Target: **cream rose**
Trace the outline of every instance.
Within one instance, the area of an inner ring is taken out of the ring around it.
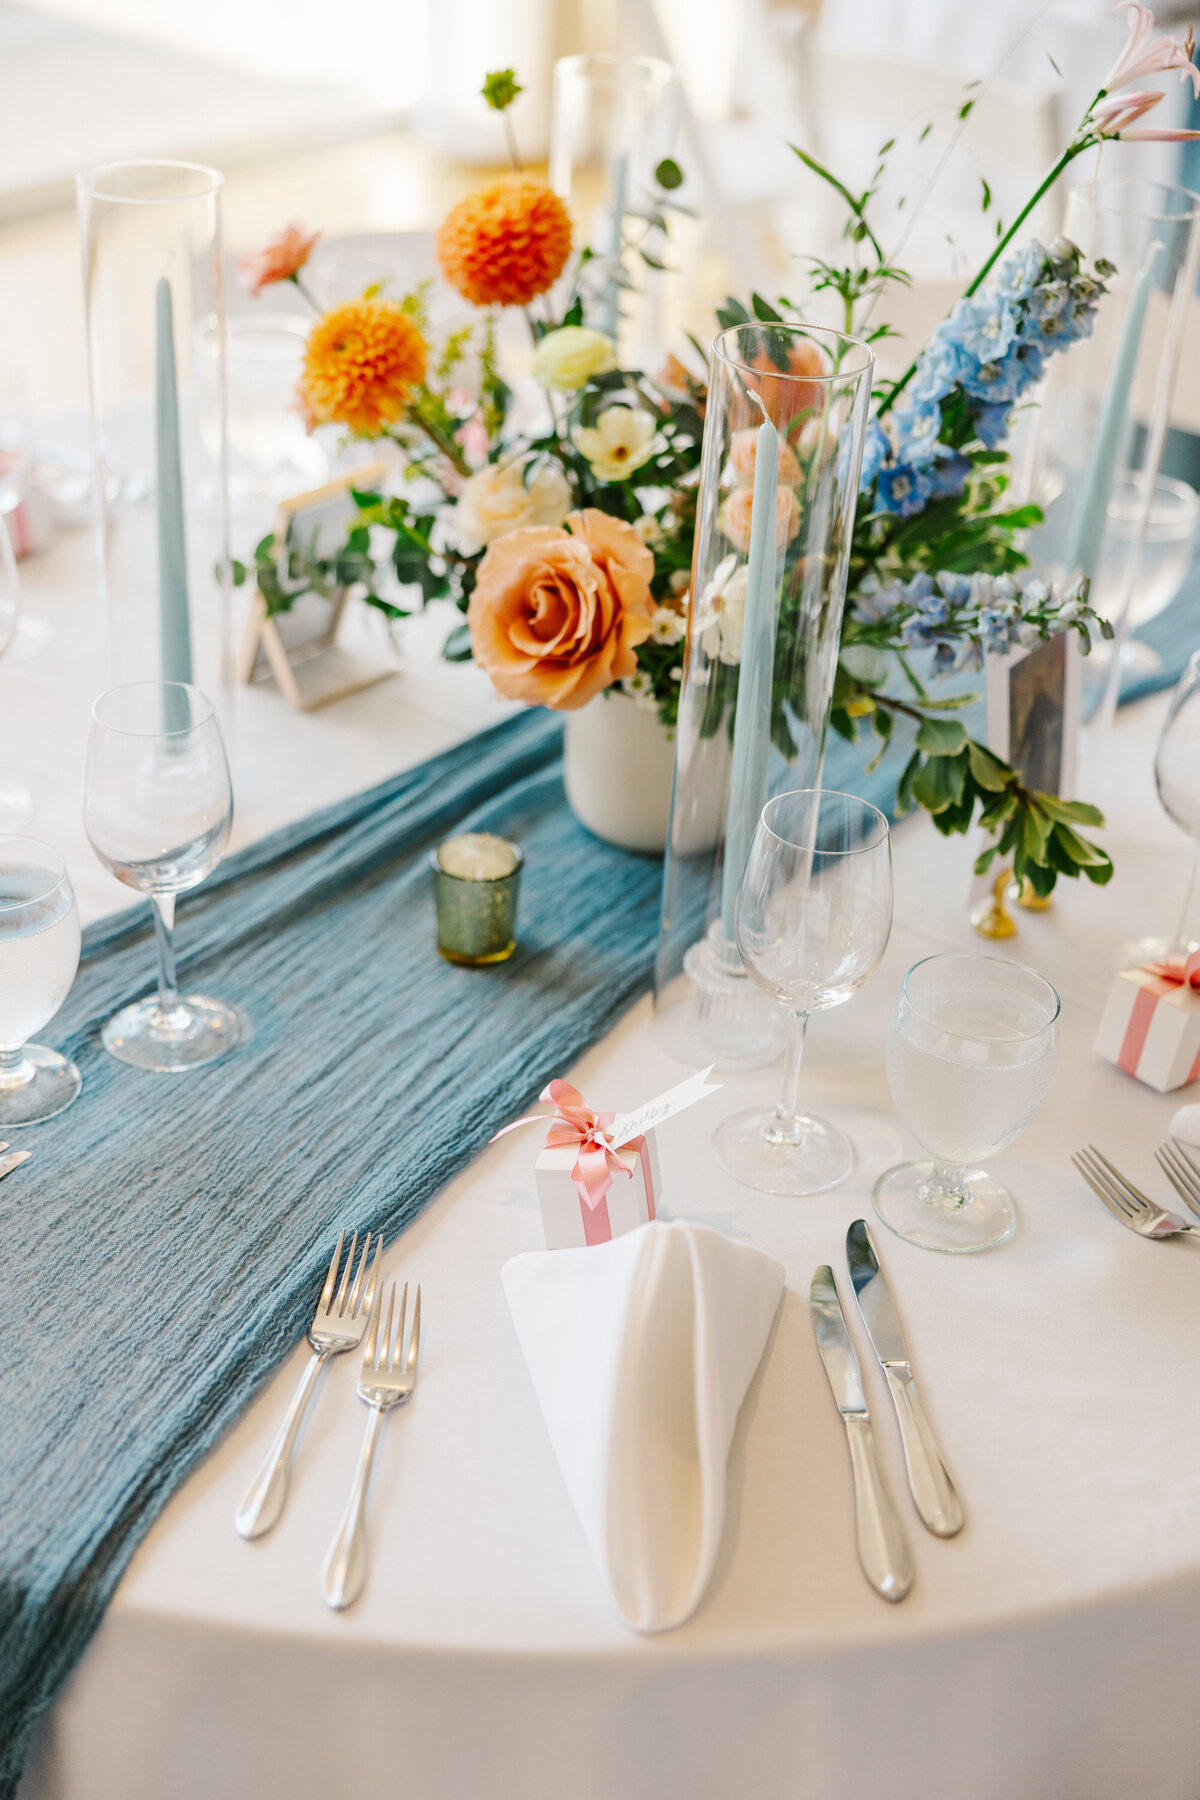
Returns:
[[[532,364],[533,377],[542,386],[557,392],[574,392],[581,388],[594,376],[612,371],[618,366],[612,339],[597,331],[583,326],[565,326],[544,335],[537,347]]]
[[[537,526],[561,526],[571,506],[569,483],[556,463],[546,463],[526,487],[520,468],[514,464],[486,466],[467,480],[454,508],[453,531],[460,548],[470,555],[511,530]]]

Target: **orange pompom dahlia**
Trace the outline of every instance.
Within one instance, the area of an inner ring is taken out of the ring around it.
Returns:
[[[544,182],[524,174],[507,178],[481,193],[469,197],[450,210],[437,235],[436,254],[446,278],[471,304],[525,305],[552,286],[564,269],[571,247],[571,224],[565,204]]]
[[[401,418],[415,390],[424,380],[427,364],[427,346],[418,328],[399,304],[372,297],[336,307],[320,319],[309,336],[300,384],[300,397],[306,413],[315,424],[336,423],[362,435],[374,435]]]

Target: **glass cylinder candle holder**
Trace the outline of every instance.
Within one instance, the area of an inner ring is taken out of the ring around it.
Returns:
[[[873,363],[868,347],[835,331],[796,325],[755,323],[729,329],[714,341],[705,419],[693,567],[655,982],[656,1030],[663,1044],[683,1061],[733,1070],[771,1061],[783,1045],[780,1012],[747,978],[735,941],[735,902],[757,823],[766,801],[784,790],[819,788],[837,658]]]
[[[149,680],[194,683],[214,697],[232,694],[231,592],[226,435],[226,326],[223,275],[222,176],[213,169],[177,162],[144,160],[100,166],[76,177],[83,264],[94,460],[98,579],[107,623],[111,684]]]
[[[655,179],[656,168],[674,151],[678,120],[679,90],[674,68],[661,58],[604,54],[568,55],[555,64],[549,181],[571,210],[576,249],[592,252],[581,279],[586,323],[617,341],[623,368],[654,366],[661,349],[662,284],[665,234],[660,221],[663,195]]]
[[[445,841],[433,854],[435,877],[438,950],[448,961],[467,966],[485,966],[508,960],[516,946],[516,918],[519,880],[524,858],[518,845],[491,833],[466,833]]]
[[[1081,184],[1069,194],[1063,233],[1091,261],[1105,260],[1113,266],[1091,335],[1055,359],[1034,427],[1033,493],[1046,506],[1046,524],[1030,544],[1037,563],[1055,574],[1083,573],[1092,578],[1091,603],[1116,629],[1115,645],[1098,644],[1088,668],[1106,671],[1101,718],[1108,723],[1116,706],[1127,633],[1162,609],[1176,593],[1189,565],[1197,527],[1195,496],[1183,485],[1163,478],[1162,463],[1177,377],[1200,264],[1200,195],[1140,179]]]

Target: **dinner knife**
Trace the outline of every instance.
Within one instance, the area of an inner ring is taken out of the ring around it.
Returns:
[[[962,1504],[938,1447],[917,1390],[899,1316],[865,1220],[854,1220],[847,1233],[847,1254],[851,1279],[870,1340],[887,1380],[901,1434],[909,1486],[916,1507],[927,1529],[941,1537],[951,1537],[961,1530],[965,1520]]]
[[[863,1390],[860,1366],[849,1334],[831,1268],[825,1264],[815,1271],[810,1290],[810,1307],[818,1348],[847,1434],[854,1482],[857,1549],[861,1566],[870,1584],[886,1600],[897,1603],[909,1592],[914,1576],[912,1553],[880,1467]]]
[[[19,1150],[0,1157],[0,1180],[29,1159],[32,1153],[27,1150]]]

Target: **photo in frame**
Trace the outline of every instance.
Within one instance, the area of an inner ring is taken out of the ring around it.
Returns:
[[[1082,714],[1082,656],[1076,634],[1068,632],[1032,647],[986,657],[987,748],[1016,769],[1024,786],[1066,799],[1074,798]],[[972,878],[969,896],[973,922],[980,928],[974,913],[992,897],[997,904],[1010,876],[1011,862],[993,865],[987,875]],[[992,841],[977,832],[976,855]],[[1008,935],[1005,931],[984,930],[983,935]]]
[[[262,592],[255,590],[238,660],[238,680],[249,685],[273,683],[292,706],[308,712],[369,687],[399,672],[396,659],[346,646],[337,640],[352,589],[344,585],[327,597],[310,589],[300,592],[287,610],[270,614]],[[351,492],[369,490],[388,472],[386,463],[375,460],[310,491],[289,498],[277,508],[274,530],[277,552],[282,562],[288,551],[302,545],[309,550],[332,555],[345,540],[347,526],[356,511]]]

